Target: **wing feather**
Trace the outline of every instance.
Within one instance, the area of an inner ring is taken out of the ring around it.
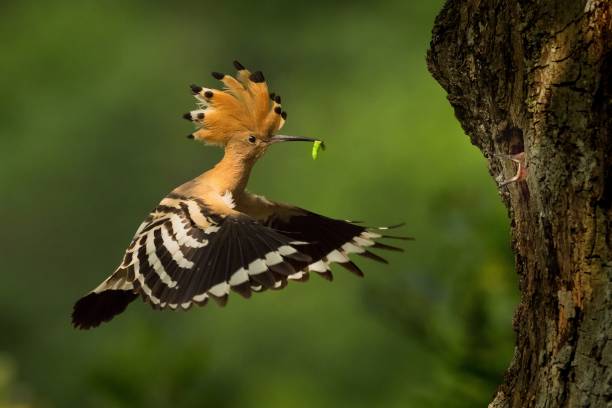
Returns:
[[[307,262],[294,261],[290,263],[295,270],[305,272],[312,271],[328,280],[332,280],[333,276],[329,268],[330,263],[337,263],[358,276],[363,276],[363,273],[355,263],[349,259],[349,255],[353,253],[379,262],[388,263],[384,258],[367,250],[368,247],[379,249],[397,251],[402,249],[376,241],[380,239],[390,238],[411,239],[406,237],[384,236],[375,231],[380,229],[384,230],[391,227],[370,228],[353,222],[329,218],[304,209],[271,201],[263,197],[248,193],[238,205],[237,209],[257,219],[262,223],[296,240],[309,243],[300,249],[300,255],[305,254],[312,259]],[[293,273],[290,279],[303,278],[299,273]]]
[[[303,282],[309,280],[309,272],[313,272],[330,281],[333,277],[329,267],[330,263],[337,263],[358,276],[363,276],[363,272],[348,256],[353,253],[377,261],[386,263],[385,259],[367,250],[371,248],[397,251],[402,249],[377,241],[386,237],[370,228],[345,221],[333,219],[302,209],[272,202],[257,196],[248,196],[249,204],[239,203],[234,213],[223,215],[215,214],[199,199],[172,194],[164,199],[149,215],[138,229],[115,273],[75,305],[73,321],[76,327],[85,328],[94,327],[121,312],[138,294],[155,309],[189,309],[193,304],[204,305],[212,298],[221,306],[226,304],[230,292],[234,291],[247,298],[254,292],[284,288],[289,281]]]
[[[289,259],[311,259],[294,248],[292,239],[258,222],[247,215],[225,216],[216,215],[200,200],[173,194],[167,197],[154,209],[140,226],[127,249],[120,266],[115,273],[75,305],[73,320],[75,327],[86,328],[94,327],[123,311],[129,302],[139,295],[155,309],[189,309],[193,304],[204,305],[211,298],[221,305],[226,303],[231,289],[248,298],[254,290],[283,287],[286,275],[293,272]],[[108,303],[108,311],[104,309],[104,302]]]

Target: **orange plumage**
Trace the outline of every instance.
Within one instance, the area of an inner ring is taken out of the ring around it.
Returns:
[[[263,75],[260,71],[252,73],[236,61],[234,64],[238,71],[237,77],[213,72],[214,77],[222,82],[226,86],[223,90],[204,88],[192,84],[192,89],[201,109],[189,113],[184,116],[202,126],[192,134],[195,139],[211,144],[225,146],[232,137],[243,135],[252,135],[262,140],[268,140],[283,126],[285,113],[283,113],[279,97],[270,94]]]

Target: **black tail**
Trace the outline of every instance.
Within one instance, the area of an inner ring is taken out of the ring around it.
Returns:
[[[137,296],[134,292],[126,290],[107,290],[99,293],[93,292],[83,297],[76,302],[73,309],[72,318],[72,323],[75,328],[80,329],[89,329],[97,326],[104,322],[110,321],[114,316],[123,312],[126,308]]]

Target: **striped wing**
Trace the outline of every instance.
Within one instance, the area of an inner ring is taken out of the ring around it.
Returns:
[[[170,195],[160,203],[140,226],[125,254],[123,261],[115,273],[88,295],[77,302],[73,314],[73,324],[80,328],[93,327],[121,312],[138,294],[155,308],[188,309],[194,304],[203,305],[211,298],[221,305],[225,304],[231,289],[248,298],[253,290],[258,291],[283,287],[289,277],[297,273],[293,266],[309,262],[310,258],[299,251],[304,245],[268,227],[245,215],[233,216],[213,215],[202,202],[196,199]]]
[[[370,251],[369,248],[397,251],[403,251],[403,249],[379,242],[380,239],[392,239],[409,240],[413,238],[387,235],[383,231],[400,226],[372,228],[359,225],[354,222],[334,219],[296,207],[274,202],[250,193],[243,202],[240,211],[250,215],[271,228],[278,231],[294,240],[309,243],[299,250],[312,259],[297,266],[301,271],[300,278],[307,279],[309,272],[315,272],[328,280],[332,280],[333,276],[330,270],[330,264],[337,263],[358,276],[363,276],[363,273],[357,265],[349,259],[349,254],[354,254],[387,264],[385,259]]]

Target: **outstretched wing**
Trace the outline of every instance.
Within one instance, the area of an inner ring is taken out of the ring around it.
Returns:
[[[387,235],[382,231],[399,226],[373,228],[365,227],[353,222],[334,219],[300,208],[271,201],[263,197],[245,192],[244,197],[238,205],[238,209],[258,220],[263,224],[295,240],[309,243],[299,250],[312,259],[298,266],[305,280],[311,270],[331,281],[333,277],[329,267],[330,263],[337,263],[360,277],[364,275],[356,264],[349,259],[349,255],[353,253],[379,262],[388,263],[385,259],[367,249],[372,248],[397,251],[404,249],[382,243],[377,240],[386,238],[408,240],[413,238]]]
[[[93,327],[121,312],[138,294],[155,308],[188,309],[194,304],[203,305],[211,298],[221,305],[225,303],[231,289],[248,298],[253,290],[273,289],[283,287],[288,277],[297,273],[293,266],[309,262],[310,258],[299,251],[304,244],[286,236],[246,215],[213,215],[204,203],[196,199],[170,194],[150,214],[137,231],[118,269],[96,289],[76,303],[73,314],[73,324],[80,328]]]

